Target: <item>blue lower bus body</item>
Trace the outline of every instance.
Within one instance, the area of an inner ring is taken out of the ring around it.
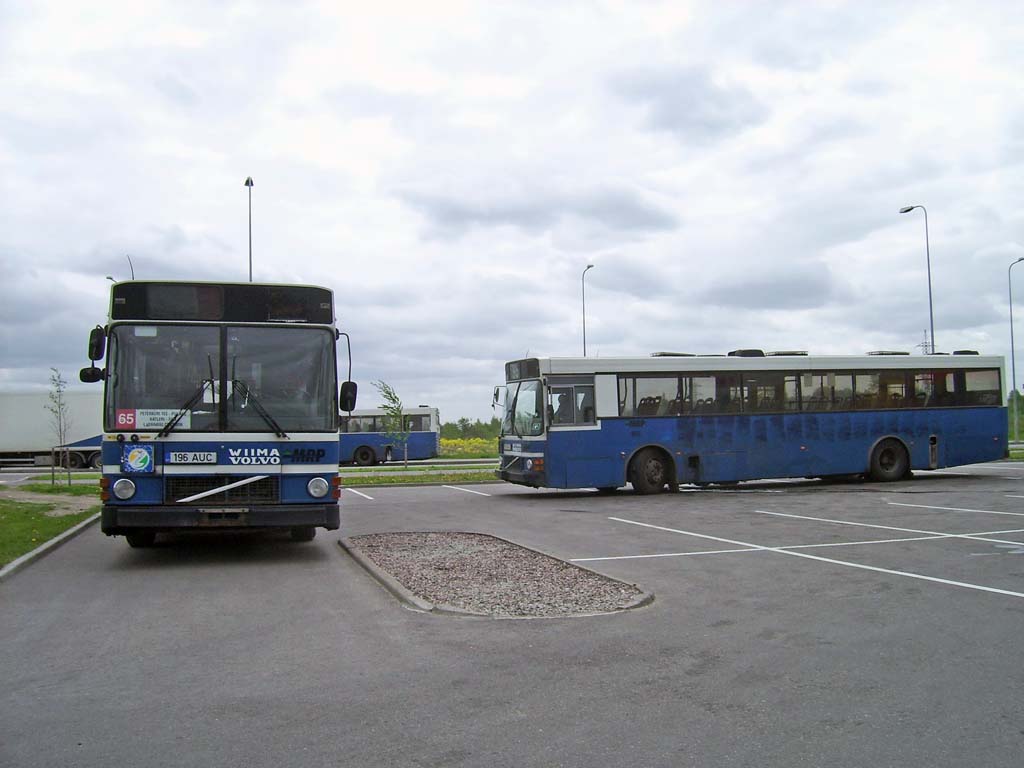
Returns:
[[[872,451],[881,439],[896,438],[907,448],[911,469],[928,470],[996,460],[1008,456],[1006,407],[926,409],[797,414],[752,414],[649,418],[603,418],[598,429],[549,430],[545,438],[523,438],[506,435],[500,439],[501,466],[496,475],[505,481],[535,487],[570,488],[611,488],[627,485],[629,462],[640,449],[654,447],[673,459],[676,483],[720,483],[769,478],[796,478],[856,474],[868,472]]]
[[[390,459],[396,461],[405,459],[404,450],[400,443],[382,433],[368,432],[339,433],[339,450],[341,463],[352,463],[369,464],[382,463]],[[439,450],[439,432],[414,432],[409,434],[408,445],[408,460],[423,460],[437,457]]]
[[[102,448],[104,475],[109,493],[118,479],[127,478],[135,484],[135,494],[124,501],[111,494],[101,510],[101,530],[108,535],[120,535],[143,530],[154,531],[212,528],[325,528],[333,531],[340,526],[340,512],[336,492],[338,446],[333,433],[320,440],[268,442],[207,439],[167,442],[162,441],[120,442],[107,437]],[[315,499],[308,490],[309,481],[318,476],[328,482],[328,495]],[[203,463],[181,463],[174,458],[184,455],[206,459]],[[203,495],[218,489],[224,489],[210,495]]]

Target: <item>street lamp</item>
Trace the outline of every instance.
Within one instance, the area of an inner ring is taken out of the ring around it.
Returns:
[[[248,176],[243,184],[248,188],[249,227],[249,282],[252,282],[252,239],[251,224],[252,220],[251,211],[251,191],[254,184],[251,176]]]
[[[1011,368],[1012,384],[1011,388],[1012,408],[1014,431],[1014,442],[1018,441],[1019,437],[1018,431],[1017,396],[1015,365],[1014,332],[1012,304],[1012,286],[1011,275],[1013,266],[1022,261],[1024,261],[1024,257],[1020,257],[1009,265],[1008,270],[1008,286],[1010,318],[1011,346]]]
[[[926,243],[926,253],[928,282],[929,304],[930,330],[930,353],[935,354],[934,325],[932,299],[931,272],[930,271],[930,254],[928,230],[927,211],[923,205],[914,205],[901,208],[899,212],[901,214],[907,213],[919,207],[924,213],[925,221]]]
[[[585,276],[587,272],[595,266],[592,264],[588,264],[582,273],[581,278],[582,301],[583,319],[583,356],[586,357],[586,321],[585,298]]]

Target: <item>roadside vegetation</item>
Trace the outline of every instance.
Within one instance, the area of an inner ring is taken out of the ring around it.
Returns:
[[[457,458],[461,459],[472,458],[492,458],[497,459],[498,455],[496,438],[487,439],[483,438],[442,438],[440,442],[440,458]]]
[[[497,482],[493,469],[484,471],[464,472],[425,471],[412,474],[402,474],[369,476],[347,475],[342,478],[342,487],[409,484],[451,484],[456,485],[460,484],[486,482]]]
[[[56,508],[56,504],[17,501],[0,497],[0,567],[27,553],[99,511],[97,506],[76,514],[53,516],[47,514]]]

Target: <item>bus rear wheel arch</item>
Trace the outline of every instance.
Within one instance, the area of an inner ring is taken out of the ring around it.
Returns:
[[[886,438],[877,443],[871,454],[868,475],[871,480],[878,482],[893,482],[904,478],[910,473],[910,465],[909,454],[904,444],[896,438]]]
[[[368,446],[360,446],[355,451],[353,457],[354,462],[360,466],[370,466],[376,462],[376,456],[374,450]]]
[[[660,493],[664,491],[666,486],[671,490],[678,489],[672,460],[664,451],[650,446],[637,452],[631,460],[629,466],[629,479],[635,491],[644,495]]]

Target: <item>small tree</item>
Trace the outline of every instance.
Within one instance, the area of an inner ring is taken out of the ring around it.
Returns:
[[[407,468],[408,458],[408,441],[411,433],[406,429],[406,424],[403,414],[403,404],[393,387],[381,380],[373,383],[384,401],[383,409],[385,414],[384,419],[384,433],[388,439],[395,441],[403,449],[403,465]]]
[[[56,368],[51,367],[50,384],[51,388],[48,397],[49,402],[45,407],[51,416],[50,421],[56,440],[56,445],[64,448],[58,448],[57,456],[62,456],[67,473],[67,480],[69,487],[71,483],[70,462],[70,449],[66,446],[71,424],[68,404],[65,395],[67,385],[60,371]],[[51,484],[55,485],[56,470],[51,468]]]

